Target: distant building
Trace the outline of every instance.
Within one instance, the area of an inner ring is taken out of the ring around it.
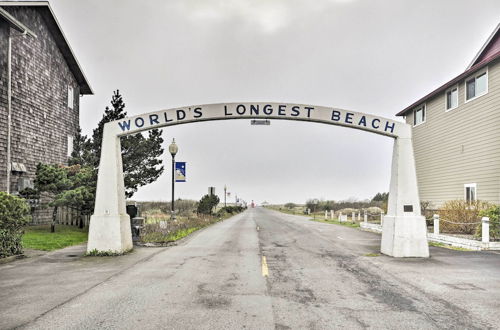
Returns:
[[[421,201],[430,201],[434,207],[438,207],[446,201],[457,199],[474,200],[478,199],[500,204],[500,23],[464,72],[396,114],[404,117],[407,123],[413,125],[413,140],[419,191]]]
[[[92,90],[67,41],[48,2],[29,1],[25,2],[0,2],[0,180],[0,190],[14,193],[32,185],[37,163],[65,164],[72,150],[73,138],[79,125],[79,95],[92,94]]]

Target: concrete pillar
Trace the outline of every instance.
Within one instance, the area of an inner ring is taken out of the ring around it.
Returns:
[[[368,218],[366,210],[364,213],[364,223],[366,224],[368,222]]]
[[[331,220],[334,220],[334,211],[332,210],[330,210],[330,216]]]
[[[342,212],[339,212],[339,217],[338,218],[339,222],[342,222]]]
[[[391,178],[388,205],[388,214],[383,218],[382,233],[381,252],[387,255],[395,257],[429,257],[429,251],[427,239],[427,231],[425,219],[421,214],[419,197],[412,140],[411,135],[411,126],[407,125],[405,128],[394,141],[391,174]]]
[[[485,243],[489,243],[489,224],[490,220],[489,217],[483,217],[482,220],[482,242]]]
[[[358,210],[358,218],[357,219],[359,223],[361,220],[360,210],[359,212]]]
[[[122,162],[120,140],[117,133],[109,123],[104,126],[96,195],[95,209],[90,221],[88,242],[87,247],[88,252],[95,250],[105,252],[122,253],[133,249],[130,221],[129,215],[126,213],[125,200],[125,193]]]
[[[381,226],[383,226],[384,214],[383,210],[380,214],[380,222]]]
[[[355,212],[352,212],[352,216],[351,219],[353,223],[356,221],[356,217]]]
[[[328,212],[329,211],[325,210],[325,214],[324,219],[327,220],[328,218]]]
[[[434,214],[433,217],[433,226],[434,224],[433,232],[435,235],[439,235],[440,231],[440,216],[438,214]]]

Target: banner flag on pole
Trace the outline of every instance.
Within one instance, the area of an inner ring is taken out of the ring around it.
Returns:
[[[178,182],[186,182],[186,162],[175,162],[175,181]]]

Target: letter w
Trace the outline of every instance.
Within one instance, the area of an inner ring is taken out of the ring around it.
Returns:
[[[130,120],[126,121],[120,122],[118,124],[122,130],[123,131],[128,130],[126,131],[130,130]]]

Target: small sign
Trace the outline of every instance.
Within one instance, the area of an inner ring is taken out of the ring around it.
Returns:
[[[404,212],[413,212],[413,205],[404,205]]]
[[[251,120],[251,125],[270,125],[270,120]]]
[[[186,162],[175,162],[175,181],[178,182],[186,182]]]

